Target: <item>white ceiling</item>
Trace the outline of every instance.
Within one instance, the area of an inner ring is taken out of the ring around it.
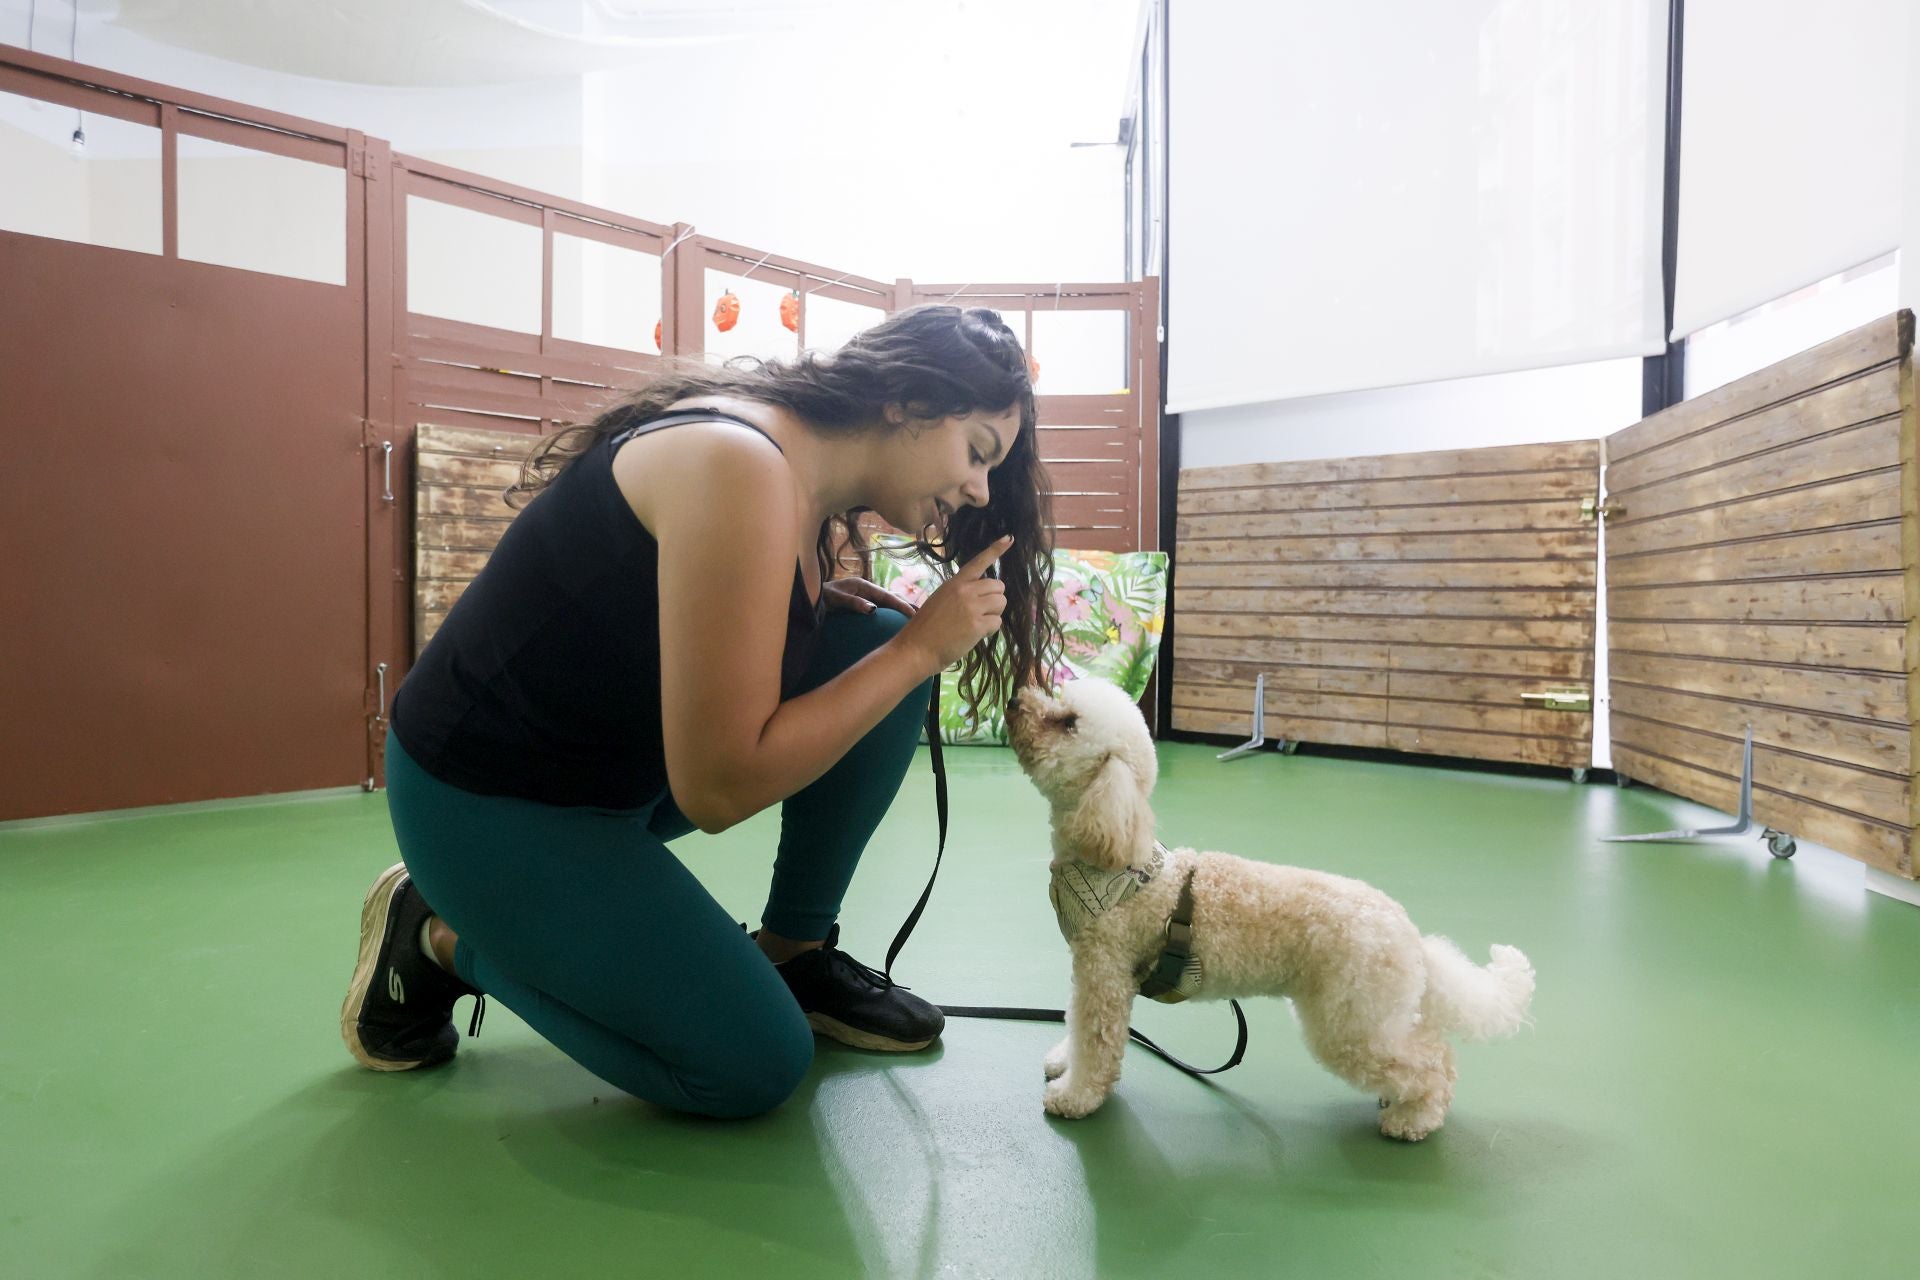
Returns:
[[[312,0],[80,0],[81,12],[159,42],[251,66],[321,79],[391,86],[471,85],[570,76],[622,67],[666,50],[707,48],[791,31],[799,23],[821,20],[832,7],[821,0],[743,0],[706,4],[693,0]]]
[[[110,26],[161,44],[265,70],[336,82],[411,87],[475,86],[575,77],[590,72],[659,64],[661,57],[725,67],[728,49],[769,41],[845,50],[846,64],[807,67],[812,74],[883,75],[889,63],[908,70],[934,62],[983,69],[1013,65],[1026,75],[1038,53],[1073,87],[1073,97],[1099,99],[1095,119],[1116,121],[1124,104],[1140,0],[78,0],[81,44],[100,26]],[[72,25],[72,0],[37,0],[33,47],[43,52],[64,53]],[[874,37],[881,31],[906,34],[876,66]],[[17,14],[22,34],[31,0],[0,0],[0,8]],[[10,20],[4,40],[18,41]]]

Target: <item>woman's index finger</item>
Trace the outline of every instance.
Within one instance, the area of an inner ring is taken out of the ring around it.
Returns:
[[[1009,535],[1005,535],[978,553],[954,576],[959,579],[977,579],[983,576],[990,565],[997,561],[1014,539]]]

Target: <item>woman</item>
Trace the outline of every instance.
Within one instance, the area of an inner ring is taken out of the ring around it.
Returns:
[[[866,1048],[914,1051],[940,1034],[941,1012],[838,950],[837,910],[860,857],[908,769],[937,672],[965,656],[963,687],[974,705],[1002,705],[1056,645],[1044,483],[1024,352],[994,311],[930,305],[895,315],[833,353],[672,373],[595,422],[542,440],[509,500],[533,496],[425,650],[395,697],[387,749],[389,807],[404,862],[379,877],[364,901],[359,957],[342,1015],[342,1033],[357,1061],[382,1071],[443,1063],[458,1047],[450,1010],[459,995],[493,995],[587,1069],[633,1094],[671,1108],[717,1116],[757,1115],[788,1097],[811,1064],[814,1031]],[[715,833],[782,801],[782,835],[761,930],[750,936],[731,920],[666,845],[695,827]],[[958,569],[918,610],[861,578],[826,581],[835,542],[864,511],[920,536],[921,550]]]

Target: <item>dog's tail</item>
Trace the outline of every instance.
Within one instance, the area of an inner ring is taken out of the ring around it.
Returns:
[[[1486,967],[1474,965],[1448,938],[1434,935],[1423,937],[1428,983],[1420,1006],[1423,1024],[1476,1041],[1513,1035],[1527,1020],[1536,975],[1526,956],[1518,948],[1497,944],[1491,947],[1492,962]]]

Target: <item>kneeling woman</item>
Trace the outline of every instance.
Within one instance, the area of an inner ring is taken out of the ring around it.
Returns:
[[[403,1070],[447,1061],[459,1043],[450,1012],[457,997],[484,991],[597,1076],[658,1105],[720,1117],[759,1114],[788,1097],[810,1066],[815,1031],[860,1047],[909,1051],[927,1046],[943,1028],[937,1008],[876,976],[836,947],[842,896],[910,764],[936,673],[961,658],[974,705],[1002,705],[1055,645],[1045,490],[1024,352],[993,311],[932,305],[895,315],[829,355],[669,374],[591,425],[550,436],[531,455],[517,495],[534,494],[407,676],[395,699],[386,755],[390,812],[402,858],[366,894],[359,955],[341,1021],[353,1057],[374,1070]],[[745,934],[667,846],[693,828],[719,832],[778,802],[783,826],[761,929]],[[864,579],[827,580],[830,547],[869,509],[957,569],[917,612]]]

